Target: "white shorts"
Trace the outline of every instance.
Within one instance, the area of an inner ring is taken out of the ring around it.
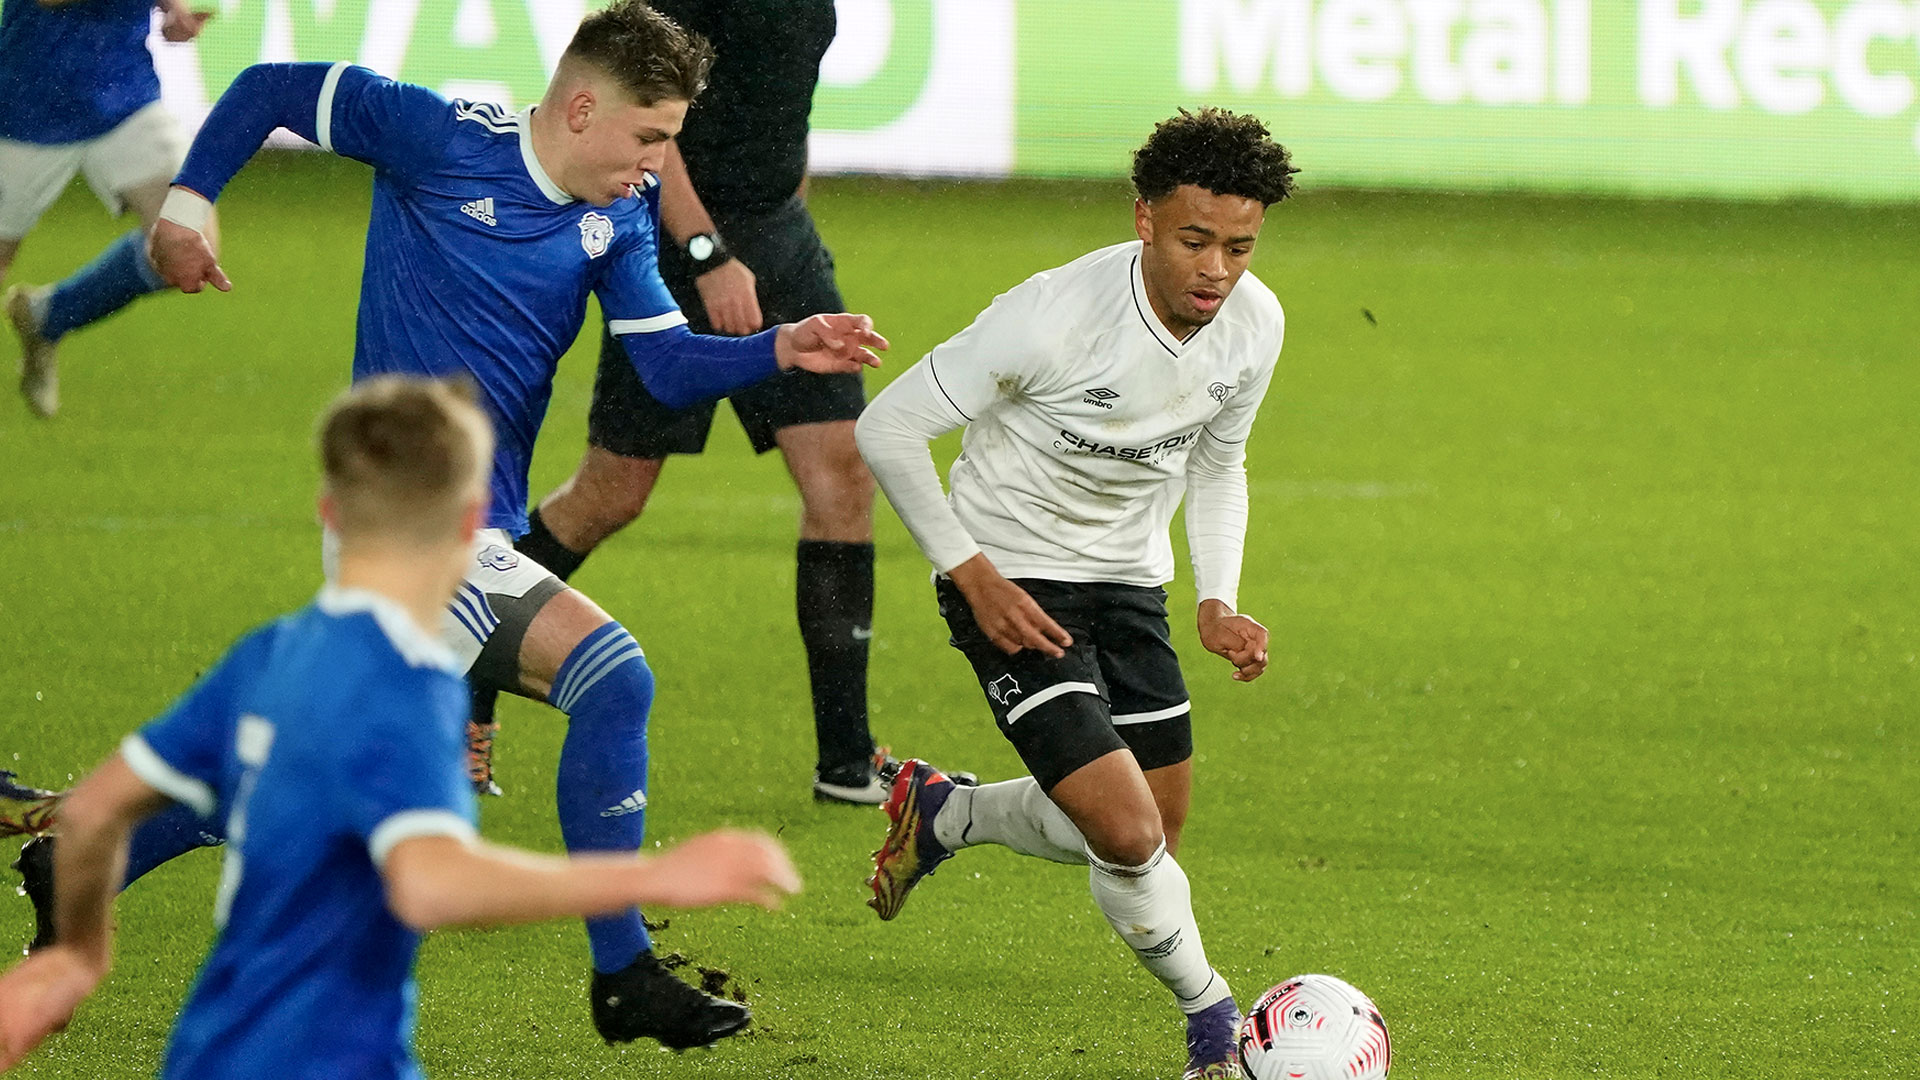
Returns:
[[[39,144],[0,139],[0,240],[21,240],[65,189],[76,173],[82,173],[98,198],[115,217],[126,210],[124,193],[143,184],[171,179],[183,164],[188,143],[174,116],[157,100],[137,111],[107,133],[94,139],[62,144]]]
[[[483,529],[476,533],[467,572],[443,618],[439,638],[459,659],[462,671],[478,676],[474,669],[484,649],[498,631],[510,637],[512,648],[494,664],[490,683],[497,683],[517,671],[518,646],[539,606],[565,587],[549,570],[514,549],[511,536],[503,529]],[[337,575],[338,537],[328,529],[323,536],[323,569],[329,582]]]

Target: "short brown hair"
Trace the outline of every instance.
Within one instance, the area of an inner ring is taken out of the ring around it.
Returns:
[[[1265,124],[1255,116],[1207,106],[1195,114],[1185,109],[1157,125],[1147,141],[1134,155],[1132,179],[1140,198],[1150,203],[1183,185],[1195,185],[1215,194],[1247,197],[1268,207],[1292,194],[1294,186],[1293,177],[1297,172],[1285,147],[1273,141]]]
[[[666,100],[692,101],[704,87],[716,54],[705,37],[684,28],[640,0],[619,0],[583,18],[561,60],[586,61],[612,78],[640,105],[652,106]]]
[[[394,539],[414,543],[440,543],[458,532],[468,500],[485,489],[493,452],[493,432],[468,383],[395,376],[379,376],[357,383],[334,402],[321,421],[318,440],[327,491],[335,501],[342,537]]]

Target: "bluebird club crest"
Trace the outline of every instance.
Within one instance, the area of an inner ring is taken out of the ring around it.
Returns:
[[[590,211],[583,215],[579,223],[582,247],[591,258],[597,258],[607,251],[615,231],[614,223],[607,217],[599,213]]]
[[[514,569],[519,564],[519,557],[512,550],[499,545],[490,545],[477,554],[477,559],[480,565],[498,572],[504,572]]]

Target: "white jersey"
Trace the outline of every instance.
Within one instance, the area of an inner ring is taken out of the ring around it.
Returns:
[[[936,570],[944,572],[982,551],[1005,576],[1157,586],[1173,578],[1174,565],[1168,525],[1184,493],[1188,495],[1188,530],[1201,597],[1235,602],[1246,513],[1244,446],[1275,368],[1284,333],[1284,312],[1271,291],[1250,273],[1243,275],[1213,321],[1181,342],[1151,312],[1140,267],[1142,245],[1136,241],[1096,251],[1055,270],[1036,275],[999,298],[965,330],[936,348],[873,401],[859,423],[860,446],[882,487]],[[963,451],[950,472],[951,495],[943,501],[925,441],[964,424]]]

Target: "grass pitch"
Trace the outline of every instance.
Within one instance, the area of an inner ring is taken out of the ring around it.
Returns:
[[[1210,955],[1246,1001],[1287,974],[1332,971],[1372,993],[1389,1017],[1399,1077],[1859,1077],[1910,1073],[1920,1059],[1920,888],[1916,887],[1919,470],[1920,210],[1308,193],[1271,213],[1256,265],[1290,313],[1289,347],[1251,448],[1253,507],[1242,605],[1274,629],[1273,668],[1251,687],[1194,646],[1186,581],[1171,602],[1195,700],[1198,794],[1183,853]],[[739,978],[757,1012],[751,1033],[697,1056],[599,1044],[586,1018],[584,934],[573,924],[433,936],[422,957],[421,1053],[434,1077],[1174,1077],[1181,1029],[1163,993],[1113,938],[1075,871],[985,848],[956,858],[886,926],[860,905],[879,814],[811,803],[805,671],[790,604],[797,498],[777,461],[755,461],[725,411],[707,456],[674,460],[646,518],[591,560],[576,582],[634,629],[659,673],[650,837],[667,841],[727,821],[779,830],[809,883],[786,910],[675,914],[658,944]],[[368,178],[358,165],[314,157],[263,159],[222,200],[234,294],[152,299],[63,346],[64,413],[47,424],[0,400],[0,761],[52,784],[89,768],[251,625],[305,601],[319,584],[310,424],[348,375]],[[1126,193],[1110,186],[936,186],[823,180],[814,201],[852,307],[872,312],[896,344],[885,380],[1025,275],[1130,235]],[[22,1073],[91,1078],[150,1074],[207,937],[217,857],[201,852],[147,878],[122,900],[118,966],[106,989]],[[1018,772],[933,610],[923,561],[883,504],[872,696],[875,732],[898,748],[1001,778]],[[508,796],[483,807],[490,837],[558,851],[549,784],[562,733],[558,715],[518,700],[505,705],[498,764]],[[76,188],[28,240],[15,280],[64,275],[117,232]],[[583,445],[592,338],[563,363],[532,486],[543,494],[570,472]],[[0,939],[25,939],[29,913],[0,904]]]

